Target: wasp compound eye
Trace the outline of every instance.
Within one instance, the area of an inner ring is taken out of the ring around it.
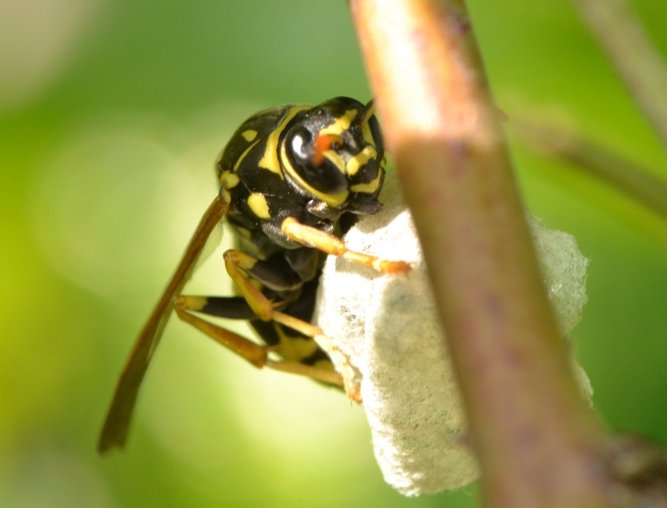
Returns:
[[[290,145],[291,153],[295,159],[306,162],[312,157],[312,134],[306,129],[301,127],[296,129],[293,133],[290,140]]]
[[[309,130],[303,127],[298,127],[289,133],[286,142],[288,162],[287,171],[296,181],[298,185],[306,190],[315,189],[318,193],[335,194],[345,192],[348,186],[348,182],[345,170],[345,161],[337,142],[339,137],[313,135]]]

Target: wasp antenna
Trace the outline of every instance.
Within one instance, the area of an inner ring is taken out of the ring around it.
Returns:
[[[367,121],[374,115],[376,109],[374,99],[371,99],[364,107],[362,111],[361,120],[362,122]]]

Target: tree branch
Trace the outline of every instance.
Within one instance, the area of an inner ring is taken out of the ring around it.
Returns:
[[[513,122],[513,127],[523,142],[533,150],[573,164],[581,171],[614,188],[626,196],[667,219],[667,182],[648,169],[618,153],[565,127],[529,119],[520,119]]]
[[[502,133],[499,128],[465,6],[461,0],[350,0],[352,13],[389,150],[394,155],[406,200],[411,208],[429,271],[438,313],[449,340],[449,346],[462,390],[474,447],[480,461],[485,506],[518,508],[551,507],[611,507],[610,496],[617,447],[580,396],[569,366],[568,355],[544,293]],[[644,448],[638,447],[634,456],[642,456]]]

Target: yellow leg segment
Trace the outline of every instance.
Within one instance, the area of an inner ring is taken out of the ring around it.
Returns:
[[[216,325],[196,315],[191,313],[187,307],[188,301],[181,297],[177,297],[174,303],[175,310],[178,317],[185,322],[193,326],[223,346],[250,362],[255,366],[260,368],[267,364],[268,356],[268,351],[266,347],[257,344],[243,336]]]
[[[343,378],[334,370],[326,369],[297,362],[277,361],[276,362],[269,360],[266,365],[274,370],[300,375],[328,384],[341,387],[344,387]]]
[[[257,317],[262,320],[266,321],[270,320],[273,310],[273,303],[265,297],[257,287],[254,286],[246,274],[246,271],[250,269],[257,263],[257,259],[241,251],[232,249],[227,251],[223,254],[226,269],[230,276],[249,305]]]
[[[410,269],[410,264],[404,261],[395,261],[382,259],[372,255],[360,252],[350,250],[341,239],[331,234],[300,223],[293,217],[286,217],[281,224],[281,229],[289,239],[309,247],[317,249],[325,253],[343,257],[361,265],[371,268],[379,272],[386,273],[407,273]]]
[[[192,313],[195,309],[188,308],[188,304],[198,305],[198,300],[180,296],[175,299],[174,305],[177,316],[185,322],[193,326],[220,344],[243,358],[258,368],[266,367],[280,371],[303,376],[335,386],[343,387],[343,378],[333,370],[291,361],[269,359],[269,353],[273,352],[275,348],[260,345],[241,335],[214,324]],[[279,312],[273,312],[274,321],[314,338],[310,333],[322,333],[319,328],[311,324]]]

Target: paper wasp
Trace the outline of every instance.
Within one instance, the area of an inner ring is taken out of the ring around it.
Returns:
[[[338,97],[315,106],[291,105],[262,111],[248,118],[233,135],[216,164],[220,191],[204,214],[176,270],[139,336],[120,378],[97,446],[100,452],[124,445],[140,385],[172,310],[182,319],[254,365],[304,375],[328,384],[342,386],[341,376],[333,370],[330,360],[313,339],[323,332],[310,322],[319,277],[325,254],[339,255],[381,272],[405,272],[410,268],[406,262],[384,260],[368,254],[348,250],[339,236],[352,225],[358,216],[376,213],[381,206],[378,200],[384,177],[384,151],[381,133],[372,103],[365,105],[351,98]],[[220,297],[190,296],[180,294],[210,234],[224,217],[236,234],[237,247],[224,252],[225,266],[238,291],[237,295]],[[209,321],[204,316],[248,320],[265,344],[259,344]]]

